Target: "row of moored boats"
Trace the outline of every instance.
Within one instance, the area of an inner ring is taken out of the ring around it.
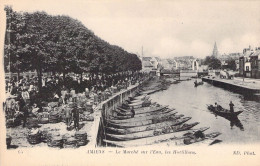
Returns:
[[[221,134],[217,132],[207,134],[202,134],[210,127],[205,127],[194,129],[195,126],[199,124],[198,122],[188,123],[191,118],[178,113],[175,109],[172,109],[167,106],[160,105],[156,103],[152,103],[149,94],[151,94],[158,91],[158,89],[148,89],[144,90],[139,90],[133,97],[129,97],[122,105],[115,110],[115,114],[112,116],[106,118],[104,122],[105,126],[105,136],[103,140],[104,144],[108,146],[124,147],[148,145],[167,141],[184,139],[184,144],[189,144],[202,141],[206,139],[211,139],[216,137]]]

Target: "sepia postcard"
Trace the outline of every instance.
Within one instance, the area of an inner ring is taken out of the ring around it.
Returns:
[[[152,0],[3,0],[0,3],[0,30],[1,68],[0,72],[1,88],[0,100],[1,104],[0,119],[0,166],[28,165],[51,166],[140,165],[199,165],[216,166],[245,165],[260,166],[260,9],[260,1],[232,0],[226,1]]]

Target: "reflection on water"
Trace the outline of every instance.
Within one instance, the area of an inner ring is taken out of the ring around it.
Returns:
[[[217,138],[224,141],[222,143],[245,143],[260,142],[260,130],[259,126],[260,124],[259,120],[260,114],[260,102],[248,100],[242,96],[238,94],[219,88],[213,86],[207,83],[194,88],[194,80],[189,81],[184,81],[178,84],[172,84],[168,90],[156,93],[151,95],[151,99],[161,104],[169,105],[170,107],[175,108],[180,114],[184,114],[186,116],[191,116],[192,118],[188,123],[197,122],[201,123],[195,127],[197,128],[202,127],[211,127],[207,132],[208,133],[217,131],[223,133]],[[244,111],[236,117],[229,118],[227,117],[214,116],[207,108],[207,104],[213,104],[216,102],[220,105],[225,108],[229,108],[229,103],[231,101],[234,103],[235,107],[234,106],[235,111]]]
[[[229,119],[227,120],[230,120],[230,122],[231,130],[233,127],[234,126],[235,126],[239,128],[240,128],[240,130],[244,131],[244,128],[240,120],[236,117],[237,118],[231,119],[232,120]]]
[[[244,131],[244,129],[243,125],[239,119],[239,118],[235,116],[233,117],[223,117],[226,119],[230,121],[230,125],[231,129],[233,129],[233,125],[234,126],[238,127],[241,131]],[[215,115],[217,116],[216,113]]]

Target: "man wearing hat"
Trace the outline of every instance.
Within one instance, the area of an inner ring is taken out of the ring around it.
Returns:
[[[74,127],[78,132],[79,128],[79,110],[77,108],[77,104],[75,103],[73,104],[72,115],[74,123]]]

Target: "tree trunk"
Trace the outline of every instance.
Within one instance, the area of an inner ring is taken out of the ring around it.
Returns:
[[[19,81],[20,75],[20,70],[18,68],[17,75],[17,81]]]
[[[82,84],[83,77],[83,73],[81,73],[80,76],[80,81]]]
[[[38,81],[39,94],[40,92],[41,94],[42,86],[42,68],[40,67],[35,71],[37,71]]]
[[[63,74],[63,80],[65,84],[65,75],[66,73],[64,69]]]

